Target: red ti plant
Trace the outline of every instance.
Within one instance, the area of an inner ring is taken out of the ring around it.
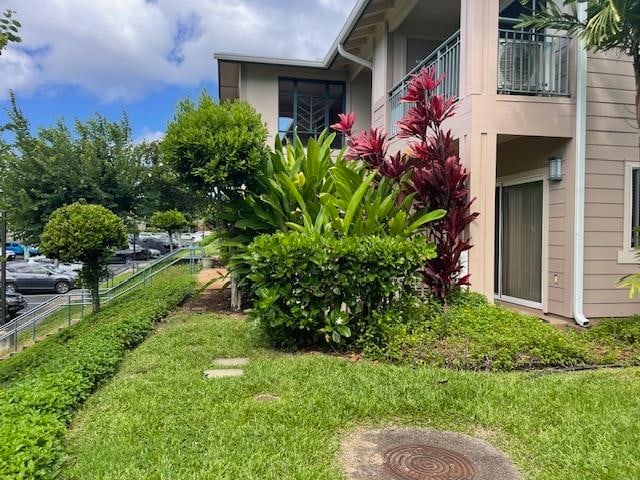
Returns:
[[[468,226],[479,215],[470,211],[473,200],[469,198],[469,175],[456,152],[451,132],[442,127],[444,121],[454,115],[455,106],[454,100],[436,92],[444,77],[437,78],[435,68],[423,69],[410,78],[406,95],[400,100],[411,105],[405,116],[398,124],[399,138],[410,138],[407,154],[387,155],[387,135],[376,128],[353,135],[352,130],[355,120],[353,113],[340,116],[340,122],[332,126],[334,130],[342,132],[347,139],[347,158],[361,160],[371,169],[398,181],[407,194],[414,194],[414,209],[430,211],[443,208],[448,212],[444,218],[432,224],[427,235],[435,242],[438,257],[427,262],[422,272],[425,281],[434,295],[444,302],[460,286],[469,285],[470,275],[461,275],[462,266],[460,260],[461,254],[471,248],[468,236]]]

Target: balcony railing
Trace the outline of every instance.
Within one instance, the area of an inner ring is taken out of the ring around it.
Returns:
[[[397,122],[403,118],[410,106],[410,104],[399,101],[406,94],[408,82],[413,74],[414,74],[424,67],[430,67],[435,66],[437,77],[444,73],[447,74],[436,92],[439,94],[443,93],[448,97],[458,97],[459,93],[460,65],[460,32],[458,31],[443,43],[413,69],[389,92],[390,108],[390,135],[395,136],[397,132]]]
[[[500,29],[498,43],[498,78],[497,91],[501,94],[537,95],[548,96],[570,96],[569,84],[570,80],[570,37],[517,30]]]

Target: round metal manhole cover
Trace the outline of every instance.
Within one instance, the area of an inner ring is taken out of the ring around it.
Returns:
[[[424,445],[400,445],[392,448],[384,452],[384,469],[399,480],[473,480],[477,478],[477,470],[471,461],[464,456],[450,450]]]

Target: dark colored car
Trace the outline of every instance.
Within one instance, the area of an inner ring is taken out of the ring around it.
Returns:
[[[45,266],[32,263],[25,263],[15,265],[7,266],[6,291],[10,293],[22,292],[21,293],[40,291],[48,291],[60,294],[66,293],[75,286],[75,281],[73,276],[53,271]]]
[[[6,292],[7,311],[7,315],[9,320],[16,317],[20,311],[26,308],[27,303],[23,295],[16,293],[12,293]]]
[[[151,254],[148,249],[142,247],[136,246],[135,255],[133,249],[129,248],[117,251],[113,255],[109,260],[109,263],[130,263],[134,260],[148,260],[151,258]]]
[[[169,248],[164,243],[162,240],[152,237],[141,237],[137,239],[137,249],[139,245],[141,248],[151,249],[155,249],[159,251],[162,256],[169,252]]]

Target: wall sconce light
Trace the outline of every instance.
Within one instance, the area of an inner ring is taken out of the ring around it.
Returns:
[[[548,181],[561,181],[563,177],[563,158],[560,156],[549,157],[548,164]]]

